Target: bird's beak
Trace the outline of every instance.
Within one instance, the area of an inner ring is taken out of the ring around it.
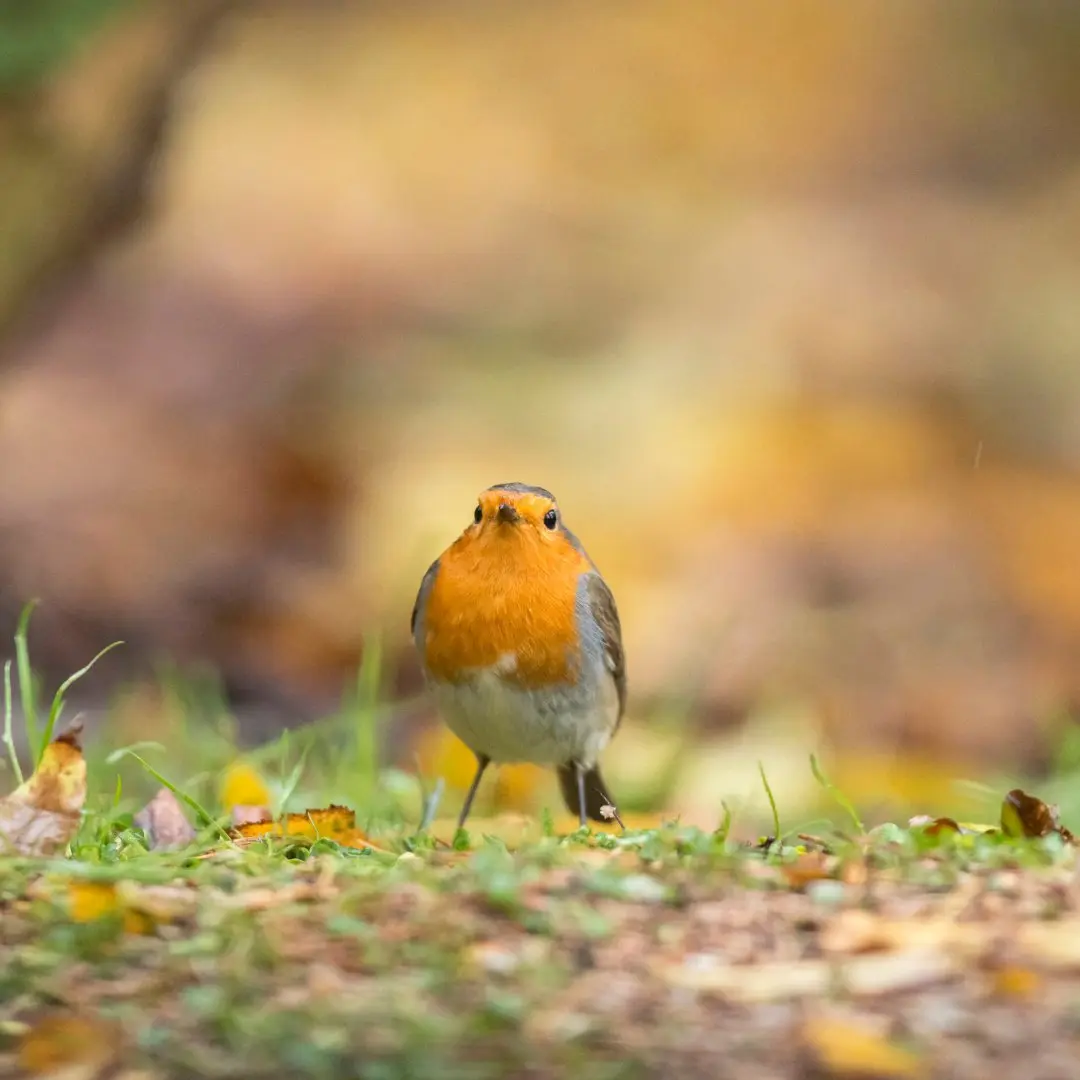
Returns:
[[[498,507],[496,515],[496,520],[503,523],[507,523],[511,524],[516,523],[521,519],[516,509],[511,505],[507,503],[501,503]]]

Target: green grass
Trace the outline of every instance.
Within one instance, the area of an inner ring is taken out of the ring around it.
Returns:
[[[783,798],[758,765],[772,820],[767,843],[720,798],[713,830],[668,821],[647,829],[559,834],[547,815],[532,838],[512,851],[481,818],[450,844],[432,836],[443,790],[437,778],[408,776],[379,766],[380,733],[389,716],[380,696],[380,656],[374,648],[337,714],[304,732],[288,732],[245,757],[261,769],[280,813],[346,802],[373,845],[346,849],[327,837],[234,844],[218,791],[221,770],[237,755],[234,730],[212,679],[192,684],[164,672],[165,697],[183,718],[180,745],[151,742],[90,748],[87,808],[65,858],[0,857],[0,1015],[0,1076],[12,1068],[43,1015],[90,1016],[127,1067],[180,1076],[419,1077],[587,1074],[591,1077],[661,1076],[700,1035],[703,1046],[736,1044],[766,1060],[777,1051],[775,1033],[755,1030],[753,1015],[730,1030],[666,989],[667,973],[711,947],[717,955],[746,932],[711,934],[697,914],[726,906],[745,911],[743,927],[761,919],[761,961],[770,962],[768,934],[786,939],[783,956],[816,956],[813,934],[840,908],[887,911],[893,893],[915,890],[945,900],[958,885],[978,881],[990,890],[1016,873],[1050,877],[1073,864],[1074,850],[1055,835],[1027,840],[996,831],[954,833],[883,821],[870,829],[814,757],[807,765],[840,814],[785,828]],[[30,668],[27,608],[16,635],[15,675],[34,761],[58,724],[67,690],[90,665],[59,686],[43,726],[40,685]],[[182,851],[153,851],[133,816],[162,785],[177,794],[199,833]],[[118,888],[116,907],[87,922],[73,918],[72,898],[90,882]],[[14,751],[11,664],[6,667],[4,743],[16,782],[22,773]],[[1066,910],[1050,890],[1038,918],[1055,919]],[[821,873],[799,878],[806,853],[821,853]]]

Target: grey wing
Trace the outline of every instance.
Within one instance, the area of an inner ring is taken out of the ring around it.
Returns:
[[[422,579],[412,610],[410,624],[410,631],[418,648],[422,647],[417,635],[418,620],[422,618],[423,610],[426,605],[426,601],[438,572],[439,564],[439,559],[436,559],[430,566]]]
[[[602,637],[605,664],[612,675],[617,690],[619,707],[618,722],[622,719],[625,708],[627,692],[625,661],[620,622],[614,598],[607,584],[598,573],[592,572],[586,576],[587,596],[591,613]]]

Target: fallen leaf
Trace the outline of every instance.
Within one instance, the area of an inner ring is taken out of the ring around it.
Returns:
[[[163,787],[141,812],[135,815],[134,824],[145,832],[151,849],[164,850],[186,847],[195,837],[195,832],[172,791]]]
[[[154,922],[147,914],[134,908],[123,902],[115,883],[75,881],[68,884],[67,892],[68,910],[73,923],[90,923],[113,917],[121,917],[124,932],[145,935],[154,932]]]
[[[8,852],[34,856],[50,855],[66,847],[77,830],[86,795],[86,765],[79,740],[82,724],[77,721],[47,746],[36,770],[17,790],[0,800],[0,843]]]
[[[782,865],[781,871],[788,885],[794,890],[802,890],[809,883],[816,880],[829,879],[832,875],[831,859],[819,850],[801,853],[793,860]]]
[[[1001,816],[1001,828],[1008,835],[1014,837],[1041,838],[1055,832],[1068,843],[1073,844],[1077,842],[1069,830],[1060,825],[1057,808],[1051,806],[1019,789],[1013,789],[1006,795],[1002,805]]]
[[[1016,999],[1025,999],[1035,997],[1042,988],[1043,980],[1039,974],[1030,968],[1014,965],[1006,965],[993,972],[991,983],[991,993],[998,997]]]
[[[73,921],[80,923],[91,922],[115,914],[118,910],[118,900],[114,883],[86,882],[78,881],[69,883],[67,894],[69,915]]]
[[[265,836],[302,838],[313,841],[321,838],[330,839],[343,846],[361,849],[368,848],[382,851],[362,831],[356,828],[355,811],[346,807],[333,805],[327,808],[309,810],[303,813],[291,813],[282,818],[274,819],[268,816],[258,821],[247,822],[230,829],[229,836],[237,840],[254,840]]]
[[[226,769],[220,786],[220,797],[222,806],[230,812],[236,807],[269,806],[273,801],[268,786],[254,767],[244,762],[235,762]]]
[[[803,1045],[822,1071],[831,1076],[873,1077],[878,1078],[915,1078],[924,1074],[921,1060],[918,1056],[889,1042],[876,1031],[848,1020],[818,1018],[805,1022],[802,1035]]]
[[[921,828],[925,834],[935,836],[945,832],[954,832],[959,834],[961,830],[960,826],[954,819],[947,817],[932,818],[926,815],[911,818],[908,825],[913,828]]]
[[[20,1040],[18,1052],[18,1064],[25,1073],[32,1075],[46,1075],[80,1066],[79,1076],[93,1077],[99,1075],[117,1056],[119,1045],[118,1033],[114,1026],[102,1018],[73,1015],[48,1016],[30,1027]]]

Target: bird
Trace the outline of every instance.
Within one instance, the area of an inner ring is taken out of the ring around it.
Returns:
[[[579,540],[566,525],[554,496],[548,489],[520,482],[496,483],[479,494],[470,524],[424,573],[412,610],[411,632],[427,687],[445,724],[476,756],[476,770],[457,821],[463,830],[483,775],[490,764],[526,762],[556,768],[563,802],[585,828],[590,820],[622,822],[603,782],[598,759],[623,721],[627,696],[626,664],[619,616],[613,593]]]

